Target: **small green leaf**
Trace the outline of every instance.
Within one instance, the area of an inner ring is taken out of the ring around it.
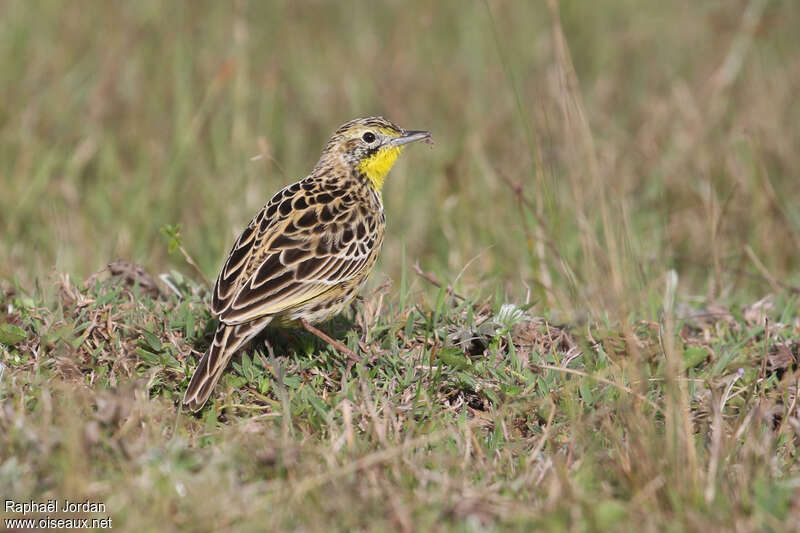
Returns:
[[[683,355],[686,368],[693,368],[704,362],[708,358],[708,353],[707,349],[701,346],[689,346],[684,351]]]
[[[438,354],[438,358],[447,365],[460,370],[465,370],[471,366],[470,361],[462,354],[461,350],[454,348],[444,348]]]
[[[143,339],[151,350],[154,352],[158,352],[162,350],[163,344],[155,333],[145,329],[141,331]]]
[[[285,386],[291,390],[295,390],[299,388],[302,383],[302,379],[297,376],[286,376],[283,380]]]
[[[135,351],[140,358],[151,365],[156,365],[159,363],[159,359],[158,355],[147,350],[141,347],[136,347]]]
[[[104,293],[99,295],[96,299],[94,303],[94,307],[98,308],[106,305],[117,299],[122,289],[121,287],[117,287],[109,290]]]
[[[308,398],[312,406],[319,415],[323,418],[327,416],[329,409],[328,405],[326,404],[320,399],[314,396],[311,396]]]
[[[469,374],[465,372],[460,372],[456,375],[460,382],[460,387],[473,391],[477,390],[478,385],[474,377]]]
[[[261,394],[265,395],[269,392],[271,384],[270,379],[265,375],[260,375],[258,378],[258,389]]]
[[[184,306],[184,334],[185,338],[190,339],[194,337],[195,329],[195,319],[194,315],[191,310],[188,306]]]
[[[579,392],[582,398],[587,405],[590,406],[594,403],[593,393],[588,379],[585,379],[580,382],[579,387]]]
[[[182,244],[180,236],[181,226],[180,224],[174,225],[167,225],[161,226],[160,231],[166,240],[169,254],[174,253]]]
[[[226,384],[235,389],[238,389],[242,387],[247,384],[247,380],[245,377],[233,375],[228,375],[226,378]]]
[[[519,395],[523,390],[520,386],[513,384],[508,384],[510,385],[501,386],[501,389],[504,394],[509,397],[515,397]]]
[[[497,396],[492,390],[488,389],[483,389],[483,394],[489,399],[491,403],[496,404],[494,405],[499,404],[499,400]]]
[[[12,346],[26,339],[27,337],[27,333],[19,327],[11,324],[4,323],[0,325],[0,343],[8,346]]]
[[[601,531],[612,528],[626,518],[627,514],[627,510],[623,503],[612,499],[608,499],[597,503],[594,509],[595,517],[597,524]]]

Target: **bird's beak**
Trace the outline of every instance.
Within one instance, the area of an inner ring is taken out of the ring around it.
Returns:
[[[420,130],[404,130],[401,136],[391,139],[388,144],[391,146],[399,146],[418,141],[430,141],[432,137],[430,131]]]

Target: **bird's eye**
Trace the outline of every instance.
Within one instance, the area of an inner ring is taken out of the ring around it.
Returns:
[[[376,139],[376,135],[373,133],[369,131],[368,131],[363,134],[362,139],[365,142],[369,144],[373,143]]]

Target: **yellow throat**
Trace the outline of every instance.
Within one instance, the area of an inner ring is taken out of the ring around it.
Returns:
[[[386,176],[392,168],[403,148],[402,146],[387,146],[379,149],[376,153],[360,162],[357,169],[366,176],[369,180],[374,189],[380,193]]]

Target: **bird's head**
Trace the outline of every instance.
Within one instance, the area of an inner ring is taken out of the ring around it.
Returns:
[[[419,130],[404,130],[382,116],[356,119],[346,123],[337,129],[324,150],[318,166],[333,158],[339,158],[351,169],[368,180],[369,184],[376,190],[380,192],[385,178],[406,144],[423,140],[430,142],[431,132]]]

